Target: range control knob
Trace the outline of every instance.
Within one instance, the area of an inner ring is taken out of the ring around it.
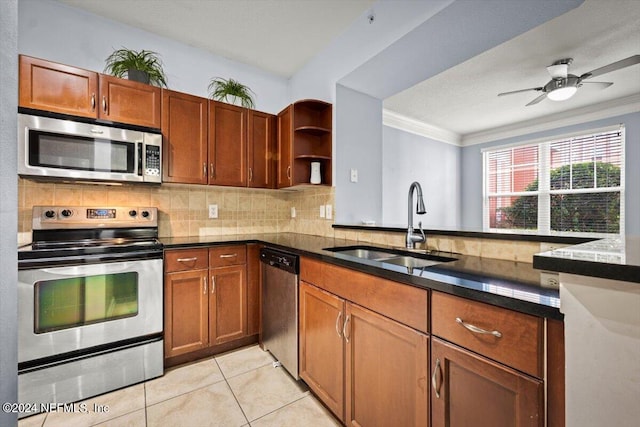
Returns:
[[[141,213],[142,217],[147,218],[151,215],[150,214],[148,211],[142,211]]]
[[[68,209],[65,209],[61,211],[61,215],[64,217],[68,218],[68,217],[72,216],[72,211]]]
[[[137,211],[135,210],[130,210],[129,213],[130,216],[133,217],[137,216]]]
[[[55,218],[55,211],[51,210],[46,210],[44,214],[46,218]]]

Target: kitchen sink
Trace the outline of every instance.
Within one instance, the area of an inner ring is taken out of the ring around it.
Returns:
[[[390,249],[365,246],[349,246],[343,247],[324,248],[324,250],[358,258],[401,266],[409,268],[423,268],[446,262],[456,261],[456,258],[445,257],[421,252],[410,252],[394,249]]]

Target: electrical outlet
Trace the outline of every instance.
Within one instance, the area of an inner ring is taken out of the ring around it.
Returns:
[[[291,218],[295,218],[296,216],[296,209],[295,207],[291,207],[290,214]]]
[[[540,282],[542,287],[551,288],[555,288],[555,289],[559,288],[559,275],[556,273],[546,272],[544,271],[540,273]]]
[[[351,169],[350,172],[350,181],[353,183],[357,183],[358,181],[358,170],[356,169]]]
[[[325,215],[326,219],[332,219],[332,205],[328,204],[325,207]]]
[[[208,216],[210,219],[214,219],[218,218],[218,205],[216,204],[212,204],[208,206],[209,213],[208,211]]]
[[[322,204],[319,208],[319,214],[320,218],[325,218],[325,206],[323,205]]]

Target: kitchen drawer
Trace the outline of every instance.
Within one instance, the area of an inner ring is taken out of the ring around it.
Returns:
[[[230,246],[223,246],[211,247],[209,250],[209,267],[212,268],[245,264],[246,262],[246,245],[232,245]]]
[[[208,268],[208,253],[206,248],[199,248],[197,249],[190,249],[170,250],[165,252],[164,257],[165,272],[169,273],[173,272],[189,270],[205,269]]]
[[[524,372],[539,378],[543,378],[543,361],[542,356],[543,332],[543,319],[537,317],[433,291],[431,308],[432,318],[432,334]],[[482,331],[501,333],[500,338],[491,333],[482,333]]]

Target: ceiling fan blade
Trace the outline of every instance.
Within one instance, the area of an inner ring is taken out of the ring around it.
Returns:
[[[588,79],[594,77],[621,69],[627,67],[640,63],[640,55],[635,55],[596,69],[586,73],[580,76],[580,80]]]
[[[537,87],[535,88],[531,88],[513,91],[501,93],[498,94],[498,96],[501,96],[513,94],[522,92],[533,91],[542,91],[543,89],[543,87]]]
[[[544,99],[545,99],[547,95],[548,94],[544,93],[542,94],[527,104],[525,105],[528,106],[534,105],[540,102]]]
[[[584,81],[580,83],[582,83],[594,85],[596,85],[603,89],[605,89],[614,84],[612,83],[614,82],[596,82],[588,81]]]

